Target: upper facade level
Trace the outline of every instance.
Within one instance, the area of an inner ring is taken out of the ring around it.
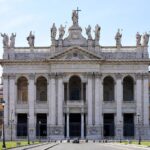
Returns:
[[[95,26],[94,33],[94,39],[92,36],[91,32],[91,28],[90,24],[86,29],[85,27],[87,37],[82,36],[82,29],[79,25],[79,19],[78,10],[73,10],[72,15],[72,24],[70,28],[68,29],[68,33],[69,33],[67,37],[64,37],[66,27],[60,26],[58,30],[56,27],[54,22],[50,30],[51,36],[51,46],[47,47],[37,47],[34,45],[35,35],[33,35],[31,31],[28,37],[27,38],[27,42],[28,40],[29,47],[15,47],[15,39],[16,35],[12,33],[10,37],[10,39],[6,33],[0,35],[3,37],[4,54],[3,56],[4,60],[13,60],[11,61],[20,60],[28,61],[31,60],[36,60],[40,61],[44,60],[48,61],[56,59],[68,59],[79,60],[86,59],[109,60],[117,60],[126,61],[130,60],[139,61],[145,61],[149,59],[148,52],[148,46],[149,38],[150,34],[146,33],[142,36],[137,31],[136,38],[136,45],[134,46],[122,46],[121,42],[122,38],[122,33],[121,35],[120,30],[118,30],[115,36],[116,46],[101,46],[100,43],[100,34],[101,28],[98,24]],[[57,35],[58,33],[58,39],[57,37],[56,39]]]

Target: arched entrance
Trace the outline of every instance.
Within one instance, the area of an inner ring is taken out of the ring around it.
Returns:
[[[84,114],[81,114],[81,108],[77,107],[76,104],[76,103],[79,104],[80,102],[80,101],[84,100],[83,97],[83,83],[81,81],[80,77],[79,77],[75,75],[71,77],[69,81],[69,87],[68,92],[69,100],[72,105],[69,109],[70,109],[70,113],[65,115],[66,125],[65,124],[66,130],[66,136],[67,138],[82,137],[83,139],[84,131],[84,123],[85,125],[84,118]],[[72,100],[73,102],[73,103],[71,102]]]
[[[81,100],[81,79],[77,76],[72,76],[69,81],[69,99],[72,100]]]

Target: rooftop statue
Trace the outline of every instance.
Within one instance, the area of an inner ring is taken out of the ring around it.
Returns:
[[[30,31],[30,33],[28,37],[27,38],[28,43],[30,47],[34,47],[34,41],[35,37],[32,33],[32,31]]]
[[[64,28],[61,24],[59,30],[59,39],[63,39],[63,37],[65,33],[65,26]]]
[[[88,39],[92,39],[91,32],[91,26],[89,24],[88,28],[85,28],[87,36],[88,36]]]
[[[8,35],[4,33],[3,35],[1,32],[1,36],[3,37],[3,47],[9,47],[9,39]]]
[[[15,46],[15,42],[16,34],[12,33],[10,37],[10,48],[14,48]]]
[[[139,32],[137,32],[136,37],[136,46],[140,46],[141,44],[141,34],[140,36]]]
[[[55,23],[53,23],[53,25],[51,29],[51,39],[54,40],[56,39],[57,29],[55,25]]]
[[[97,24],[95,27],[95,32],[94,30],[95,34],[95,40],[97,40],[97,42],[100,38],[100,33],[101,27]]]
[[[115,36],[116,44],[116,46],[121,46],[121,42],[122,34],[120,33],[120,29],[118,29],[118,31]]]
[[[73,10],[72,15],[73,26],[74,25],[78,25],[78,11],[77,10]]]
[[[149,35],[146,31],[145,34],[143,36],[143,46],[148,46],[149,39],[150,33]]]

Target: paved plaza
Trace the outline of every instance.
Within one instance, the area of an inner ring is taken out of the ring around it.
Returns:
[[[71,144],[66,143],[60,144],[50,149],[53,150],[145,150],[150,148],[139,148],[136,146],[129,146],[117,144],[105,143],[106,144],[102,143],[87,143],[75,144],[69,143]]]
[[[144,146],[131,145],[127,145],[112,143],[82,143],[78,144],[68,143],[45,143],[47,144],[42,144],[37,146],[23,147],[17,148],[12,150],[149,150],[150,148],[142,147]]]

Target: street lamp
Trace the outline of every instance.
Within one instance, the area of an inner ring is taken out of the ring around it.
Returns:
[[[140,127],[140,114],[137,114],[138,127],[138,134],[139,132],[138,136],[139,135],[138,143],[140,146],[141,142],[141,138]]]
[[[119,131],[120,135],[120,144],[122,142],[121,138],[122,134],[121,132],[122,132],[121,128]],[[120,125],[122,128],[122,121],[120,119],[119,123],[120,121]]]
[[[13,109],[11,112],[11,119],[9,121],[11,129],[11,142],[12,140],[12,125],[14,121],[12,118],[13,113]]]
[[[3,143],[2,148],[6,148],[5,139],[5,133],[4,120],[4,110],[5,102],[2,98],[1,100],[1,102],[3,109]]]
[[[41,121],[39,121],[39,142],[41,142],[41,138],[40,133],[41,132],[40,129],[41,125]]]
[[[28,118],[27,124],[28,136],[28,146],[30,144],[30,140],[29,133],[29,114],[27,118]]]

